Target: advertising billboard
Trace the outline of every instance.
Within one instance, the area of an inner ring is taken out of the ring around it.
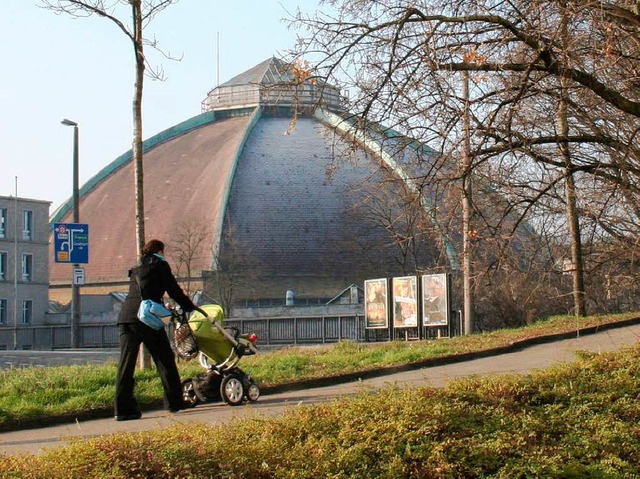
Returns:
[[[442,326],[448,324],[449,314],[449,300],[447,274],[422,275],[422,322],[423,326]]]
[[[364,281],[365,309],[366,328],[370,329],[387,328],[389,324],[388,306],[388,295],[387,278],[373,279]]]
[[[393,307],[394,328],[413,327],[417,327],[418,312],[417,289],[417,276],[408,276],[406,277],[396,277],[392,279],[393,301]]]

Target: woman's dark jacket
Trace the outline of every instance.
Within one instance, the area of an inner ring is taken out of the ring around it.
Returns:
[[[149,254],[142,257],[141,264],[129,270],[130,285],[128,295],[124,303],[118,319],[118,324],[139,322],[137,315],[141,299],[150,299],[160,303],[165,293],[175,300],[186,313],[195,310],[195,305],[184,292],[173,275],[170,266],[160,255]]]

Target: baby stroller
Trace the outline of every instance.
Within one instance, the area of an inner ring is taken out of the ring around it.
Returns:
[[[195,407],[199,402],[222,401],[234,407],[246,401],[254,402],[259,398],[260,390],[256,383],[243,371],[237,365],[243,356],[256,354],[257,350],[254,345],[258,337],[254,334],[241,334],[237,328],[224,327],[224,318],[222,308],[217,305],[205,305],[200,307],[207,313],[208,318],[196,311],[193,312],[187,323],[197,346],[197,353],[192,344],[189,348],[189,341],[176,341],[175,345],[177,354],[184,358],[192,357],[198,354],[199,362],[207,370],[193,378],[182,380],[183,400],[186,407]],[[179,330],[186,325],[178,325],[175,335],[177,339],[181,336]]]

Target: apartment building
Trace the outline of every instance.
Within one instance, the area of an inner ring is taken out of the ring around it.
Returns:
[[[0,349],[12,348],[12,345],[4,344],[10,335],[6,334],[6,329],[40,325],[45,323],[45,315],[48,309],[49,261],[49,216],[50,202],[46,201],[14,197],[0,196],[0,331],[5,330],[5,334],[0,335]]]

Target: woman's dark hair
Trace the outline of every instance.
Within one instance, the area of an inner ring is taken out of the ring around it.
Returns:
[[[164,243],[161,241],[156,239],[152,239],[145,244],[142,250],[142,255],[152,254],[154,253],[158,253],[164,250]]]

